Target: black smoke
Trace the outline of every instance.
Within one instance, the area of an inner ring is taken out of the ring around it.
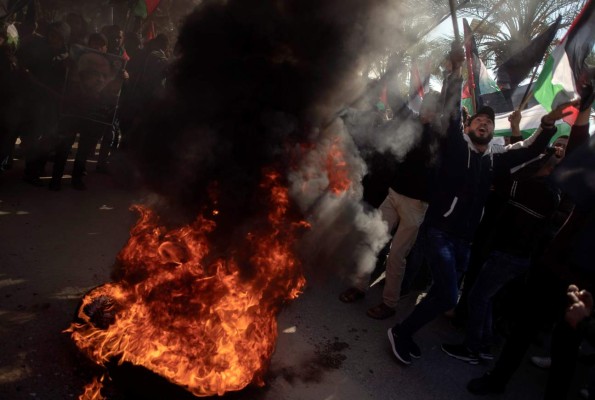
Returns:
[[[316,142],[324,129],[340,109],[360,95],[362,60],[374,52],[377,45],[378,28],[373,22],[387,2],[383,0],[228,0],[202,2],[187,18],[180,32],[177,48],[178,60],[172,65],[165,97],[153,104],[141,129],[142,135],[134,145],[140,176],[148,188],[159,195],[158,209],[162,214],[175,215],[177,221],[194,218],[197,213],[217,209],[218,237],[225,248],[245,226],[259,220],[265,212],[258,188],[264,166],[273,166],[287,177],[291,164],[288,150],[299,143]]]

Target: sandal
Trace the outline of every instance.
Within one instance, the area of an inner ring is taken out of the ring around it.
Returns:
[[[347,303],[351,303],[364,298],[365,296],[365,292],[357,288],[353,287],[351,287],[340,294],[339,298],[341,302]]]
[[[388,318],[394,315],[395,315],[396,311],[395,309],[390,307],[383,303],[380,304],[370,309],[367,311],[367,315],[372,318],[380,320]]]

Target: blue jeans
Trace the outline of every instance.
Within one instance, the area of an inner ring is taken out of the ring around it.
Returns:
[[[530,257],[520,257],[497,251],[493,251],[489,256],[482,268],[469,295],[468,308],[469,306],[469,318],[467,323],[466,342],[467,347],[473,351],[479,351],[482,347],[492,345],[492,310],[493,298],[504,285],[529,269],[530,263]]]
[[[457,302],[460,278],[466,269],[468,264],[470,251],[470,243],[463,239],[456,237],[436,228],[428,227],[423,233],[424,247],[426,254],[426,259],[430,268],[433,280],[432,286],[424,299],[417,305],[413,311],[401,324],[400,332],[405,335],[412,335],[425,325],[446,311],[454,308]]]

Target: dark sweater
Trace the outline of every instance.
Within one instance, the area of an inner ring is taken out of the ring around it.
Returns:
[[[438,134],[431,124],[423,124],[422,129],[421,138],[413,148],[408,152],[403,161],[397,165],[391,179],[391,189],[400,194],[415,199],[425,201],[429,201],[431,179],[432,177],[432,167],[435,162],[435,149],[437,145]]]
[[[560,193],[552,187],[544,177],[534,177],[522,180],[510,180],[507,185],[498,187],[498,191],[508,196],[507,200],[496,221],[492,234],[492,249],[522,257],[530,257],[539,239],[543,234],[549,220],[557,208],[560,201]]]
[[[431,190],[429,206],[425,220],[427,226],[439,229],[462,239],[471,241],[482,217],[485,203],[495,176],[508,174],[510,169],[536,157],[545,149],[556,130],[555,127],[544,129],[529,146],[507,151],[501,148],[495,153],[496,147],[491,147],[483,153],[477,152],[466,140],[461,121],[461,113],[457,111],[450,114],[446,139],[441,154],[441,161],[436,173]],[[451,104],[446,109],[460,110],[460,80],[451,80],[447,89],[447,102]]]

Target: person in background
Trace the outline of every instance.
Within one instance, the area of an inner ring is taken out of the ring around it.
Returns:
[[[66,75],[69,63],[69,51],[68,46],[70,34],[70,27],[65,22],[55,22],[47,26],[47,37],[33,36],[17,50],[16,54],[20,70],[25,81],[23,89],[27,106],[22,117],[23,123],[19,128],[26,162],[24,178],[26,182],[36,186],[43,186],[44,182],[40,178],[51,147],[55,139],[60,111],[60,105],[66,81]]]

